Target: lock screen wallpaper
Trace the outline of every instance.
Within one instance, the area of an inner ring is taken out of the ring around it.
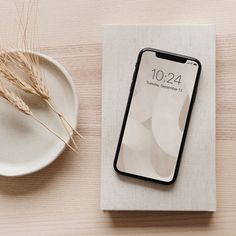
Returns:
[[[144,51],[141,59],[128,116],[117,162],[117,167],[120,171],[163,181],[171,181],[173,177],[175,169],[187,116],[199,65],[195,61],[189,60],[183,63],[158,57],[154,51]]]

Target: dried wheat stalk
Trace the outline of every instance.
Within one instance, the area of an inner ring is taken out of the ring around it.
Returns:
[[[31,85],[35,90],[48,104],[51,108],[59,117],[65,121],[67,125],[71,128],[72,132],[76,134],[81,137],[82,137],[78,131],[72,127],[72,126],[61,113],[58,112],[52,104],[49,93],[48,89],[41,76],[38,67],[39,69],[39,60],[37,55],[31,54],[30,53],[28,57],[24,52],[21,51],[17,51],[19,52],[10,53],[8,54],[9,60],[10,58],[13,62],[15,61],[19,65],[20,69],[28,74]]]
[[[38,59],[34,58],[35,59],[30,59],[22,52],[7,52],[3,54],[2,55],[6,57],[5,61],[9,60],[13,62],[17,62],[20,67],[21,70],[26,70],[28,75],[31,82],[31,84],[26,83],[25,81],[21,79],[11,72],[7,66],[3,59],[0,59],[1,64],[0,65],[0,73],[1,71],[1,65],[2,63],[2,73],[7,80],[11,82],[12,82],[12,84],[26,92],[36,95],[37,95],[42,98],[59,117],[66,131],[70,137],[77,150],[79,148],[78,147],[73,137],[70,133],[66,124],[68,124],[72,131],[72,133],[76,132],[75,133],[81,136],[69,123],[62,114],[57,111],[50,101],[50,99],[49,92],[40,75],[39,72],[34,65],[34,64],[38,63]],[[33,60],[34,61],[29,61],[29,60]]]
[[[69,148],[75,152],[78,152],[72,146],[65,141],[57,134],[52,130],[45,124],[36,117],[34,115],[26,103],[18,96],[15,93],[8,89],[4,87],[2,83],[0,83],[0,96],[6,100],[12,105],[16,108],[21,112],[25,114],[30,116],[39,123],[52,133],[58,138],[66,144]]]
[[[29,58],[23,53],[13,53],[8,51],[2,50],[2,47],[0,47],[0,76],[4,78],[12,84],[23,91],[31,94],[36,95],[43,99],[59,117],[61,121],[73,143],[76,148],[78,147],[74,140],[68,127],[69,126],[73,133],[80,135],[67,121],[62,114],[56,111],[55,107],[52,105],[47,87],[44,83],[41,77],[39,72],[38,61],[38,57],[27,53],[30,57]],[[30,0],[28,4],[23,3],[23,4],[20,10],[16,4],[16,13],[18,16],[18,33],[16,44],[18,48],[29,48],[33,49],[35,45],[35,39],[38,39],[36,20],[37,16],[38,5],[37,0]],[[23,100],[18,97],[8,89],[9,90],[4,90],[4,86],[1,86],[0,95],[9,101],[13,99],[11,104],[14,105],[13,98],[18,98],[18,103],[15,102],[15,105],[20,111],[21,106],[17,107],[16,104],[20,105],[26,105]],[[15,63],[24,71],[28,74],[30,82],[22,79],[6,64],[6,59],[9,60],[9,59],[15,64]],[[42,123],[35,117],[31,115],[32,117],[44,126],[49,130],[51,130],[46,125]],[[28,31],[30,22],[32,22],[31,26],[33,30],[32,33]],[[9,44],[10,48],[14,48],[15,46]],[[50,131],[53,133],[60,139],[62,139],[53,132],[54,131]],[[23,109],[21,111],[25,113],[27,111]],[[38,40],[38,45],[37,50],[40,48]],[[8,99],[5,97],[8,93]],[[21,41],[18,37],[20,35]],[[70,148],[75,151],[73,147]],[[71,146],[69,145],[66,143],[67,146]],[[27,34],[31,33],[32,35]],[[27,40],[30,39],[30,42]]]

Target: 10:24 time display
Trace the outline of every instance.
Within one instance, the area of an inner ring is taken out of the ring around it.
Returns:
[[[162,81],[170,84],[174,84],[175,83],[179,85],[181,84],[181,75],[175,76],[175,74],[171,72],[167,74],[164,73],[164,71],[159,69],[160,70],[154,69],[152,70],[153,74],[152,79],[156,79],[158,81]]]

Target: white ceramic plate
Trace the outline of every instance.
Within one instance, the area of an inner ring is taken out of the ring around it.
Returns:
[[[17,176],[31,173],[41,169],[55,160],[65,148],[65,144],[30,117],[20,112],[13,107],[6,101],[0,98],[0,175],[9,176]],[[65,68],[53,59],[45,55],[39,53],[35,53],[39,56],[41,69],[43,73],[43,77],[49,89],[50,95],[55,106],[59,112],[63,114],[73,127],[76,127],[78,112],[78,104],[76,91],[71,77],[65,69]],[[45,123],[58,134],[67,142],[69,141],[69,136],[64,129],[57,115],[51,111],[47,104],[35,96],[21,93],[21,96],[31,108],[33,112],[39,119]]]

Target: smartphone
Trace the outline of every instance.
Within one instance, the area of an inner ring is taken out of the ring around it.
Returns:
[[[114,168],[118,173],[164,184],[171,184],[176,180],[186,137],[191,114],[197,90],[198,82],[201,70],[201,63],[195,58],[151,48],[144,48],[139,53],[136,64],[124,117],[116,151],[114,162]]]

